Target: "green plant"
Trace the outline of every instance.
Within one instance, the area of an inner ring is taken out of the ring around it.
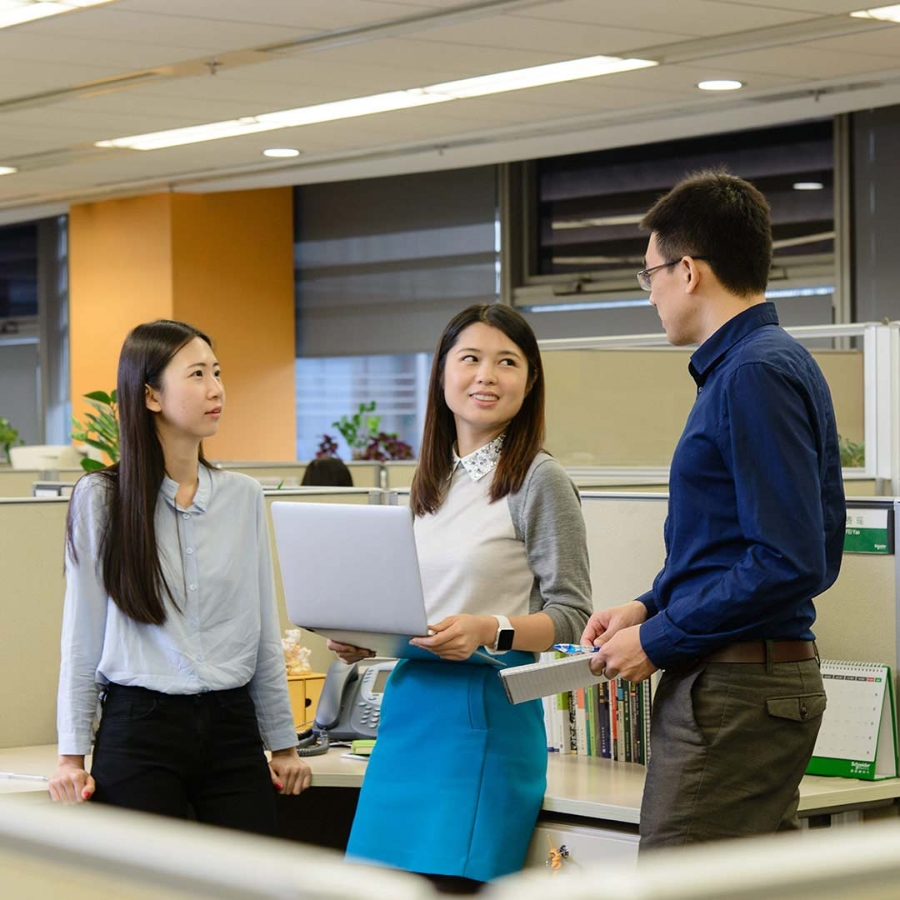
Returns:
[[[0,417],[0,443],[7,459],[10,460],[10,447],[16,444],[22,444],[25,442],[20,440],[18,430],[13,427],[7,418]]]
[[[106,454],[112,464],[119,460],[119,425],[117,417],[117,396],[114,389],[110,394],[100,391],[95,391],[84,395],[84,399],[94,408],[95,412],[87,412],[83,423],[72,417],[72,438],[85,443]],[[90,458],[84,458],[81,462],[82,468],[88,472],[104,468],[106,464]]]
[[[350,415],[344,415],[332,424],[340,433],[355,456],[359,456],[369,442],[369,436],[378,433],[381,420],[381,416],[372,416],[366,414],[374,412],[377,403],[373,400],[368,403],[361,403],[357,412]]]
[[[842,467],[865,467],[865,446],[864,442],[857,443],[838,435]]]

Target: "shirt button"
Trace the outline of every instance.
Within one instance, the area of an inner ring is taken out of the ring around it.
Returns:
[[[189,590],[191,591],[195,591],[197,586],[193,583],[189,585]]]
[[[194,551],[192,547],[191,549],[190,547],[186,549],[186,554],[191,555],[192,555]]]
[[[183,519],[185,519],[186,520],[191,518],[190,514],[186,513],[183,513]]]

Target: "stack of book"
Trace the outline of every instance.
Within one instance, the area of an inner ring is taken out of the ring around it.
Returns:
[[[645,764],[649,758],[649,740],[651,705],[651,680],[633,684],[619,677],[609,681],[542,698],[549,751],[605,758],[618,761]]]

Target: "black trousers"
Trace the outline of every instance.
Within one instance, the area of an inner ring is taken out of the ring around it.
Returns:
[[[110,684],[103,703],[103,712],[95,743],[91,771],[97,786],[93,802],[181,818],[193,816],[201,822],[273,836],[278,834],[275,794],[261,740],[254,704],[246,687],[191,695],[170,695],[141,688]]]

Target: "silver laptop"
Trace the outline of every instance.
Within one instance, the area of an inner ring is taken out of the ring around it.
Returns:
[[[411,637],[427,635],[428,625],[415,545],[411,512],[407,507],[362,505],[335,503],[274,502],[271,507],[288,617],[294,624],[337,641],[374,650],[379,656],[420,658],[428,652],[408,645]]]

